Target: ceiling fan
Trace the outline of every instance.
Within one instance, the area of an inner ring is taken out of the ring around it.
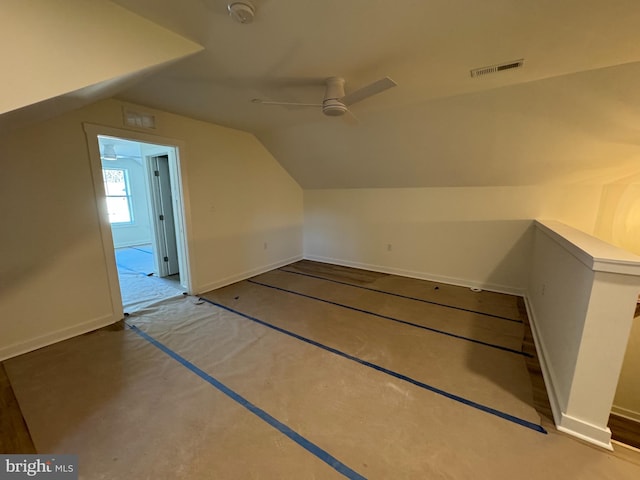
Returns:
[[[124,155],[116,152],[116,146],[112,143],[99,143],[100,157],[101,161],[114,161],[121,160],[125,159],[134,160],[141,162],[141,157],[132,155]]]
[[[348,107],[367,98],[382,92],[397,85],[391,78],[385,77],[345,95],[345,80],[341,77],[330,77],[325,80],[325,94],[321,104],[269,101],[257,98],[251,101],[256,104],[301,107],[321,107],[323,114],[327,116],[342,116],[346,113],[351,113]]]

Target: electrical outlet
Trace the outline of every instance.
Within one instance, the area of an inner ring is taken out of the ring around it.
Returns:
[[[387,251],[392,251],[392,244],[387,244]]]
[[[268,248],[268,243],[266,242],[264,242],[264,250],[267,250]]]

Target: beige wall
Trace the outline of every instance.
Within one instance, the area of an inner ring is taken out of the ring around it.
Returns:
[[[2,152],[0,181],[3,227],[0,246],[5,258],[0,264],[0,358],[5,358],[112,322],[112,309],[87,145],[82,122],[118,127],[122,127],[122,103],[108,100],[14,132],[0,139]],[[302,190],[251,134],[156,111],[158,123],[157,135],[178,139],[185,146],[182,155],[186,202],[190,205],[192,282],[193,289],[199,292],[300,256],[302,252]]]
[[[609,184],[603,187],[602,199],[599,208],[595,231],[596,235],[606,241],[633,253],[640,255],[640,177],[633,177],[627,181]]]
[[[621,372],[612,410],[613,413],[619,414],[640,422],[640,316],[634,318]]]
[[[305,257],[446,282],[511,292],[522,293],[527,284],[528,264],[532,236],[530,226],[533,218],[553,218],[592,233],[601,190],[599,186],[550,187],[502,187],[305,190],[305,230],[304,245]]]
[[[634,176],[618,182],[607,185],[603,188],[602,201],[599,210],[595,235],[613,244],[636,254],[640,255],[640,176]],[[617,414],[621,414],[640,422],[640,316],[634,320],[628,344],[612,411]]]
[[[3,73],[0,79],[0,91],[12,93],[0,96],[0,112],[4,113],[28,105],[91,86],[91,91],[84,91],[82,95],[93,95],[98,90],[108,87],[99,83],[131,75],[154,66],[166,63],[199,51],[202,47],[131,12],[110,2],[78,0],[5,0],[2,5],[3,23],[0,32],[0,57],[3,61]]]

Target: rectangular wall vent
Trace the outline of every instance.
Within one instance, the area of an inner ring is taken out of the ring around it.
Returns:
[[[156,129],[156,119],[154,115],[147,113],[134,111],[124,108],[123,111],[124,121],[124,125],[130,127],[142,128],[149,129]]]
[[[471,77],[477,77],[512,69],[519,68],[523,67],[524,63],[524,59],[519,59],[521,60],[517,60],[496,65],[474,69],[471,70]]]

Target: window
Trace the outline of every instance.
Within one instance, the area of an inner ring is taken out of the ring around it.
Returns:
[[[107,205],[109,220],[111,224],[132,223],[133,221],[131,202],[131,196],[129,187],[128,174],[127,170],[122,168],[103,168],[103,177],[106,195]]]

